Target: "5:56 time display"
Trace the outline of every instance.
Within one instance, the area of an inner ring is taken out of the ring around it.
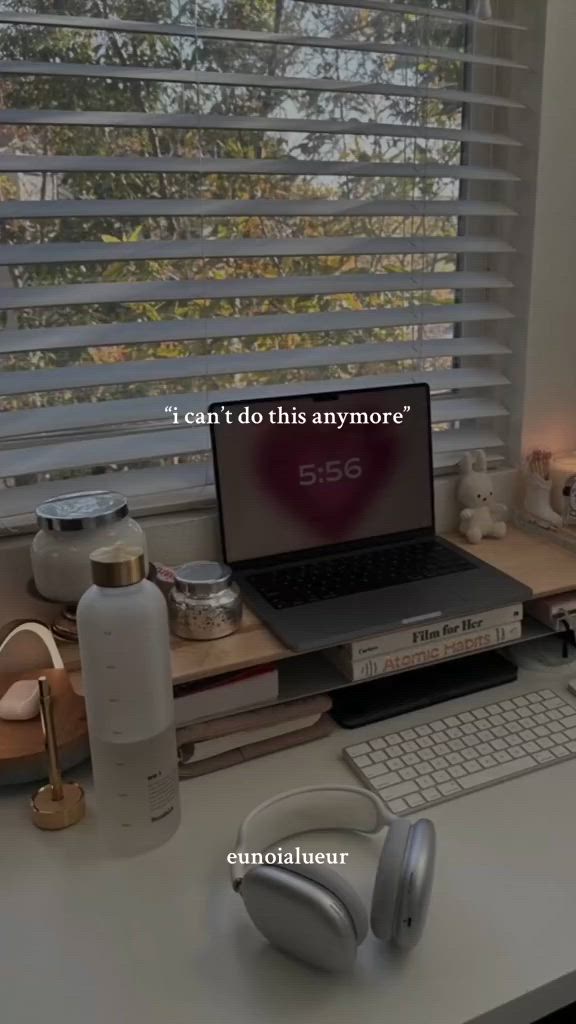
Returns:
[[[343,480],[356,480],[362,476],[362,465],[359,457],[352,457],[345,460],[337,459],[329,460],[322,464],[303,464],[298,467],[299,481],[299,486],[311,486],[319,484],[328,484],[337,483]]]

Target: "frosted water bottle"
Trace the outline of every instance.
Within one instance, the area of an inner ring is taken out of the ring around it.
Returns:
[[[158,588],[146,579],[143,553],[137,549],[117,545],[95,550],[91,556],[93,584],[83,595],[76,610],[98,821],[105,842],[111,853],[128,855],[143,852],[164,843],[177,829],[180,819],[176,740],[170,658],[169,629],[165,600]]]

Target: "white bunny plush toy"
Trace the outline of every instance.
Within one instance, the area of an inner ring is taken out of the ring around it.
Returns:
[[[458,500],[463,507],[460,513],[459,530],[471,544],[478,544],[484,537],[503,538],[506,534],[507,528],[503,518],[507,510],[505,506],[495,502],[492,481],[487,472],[487,461],[485,452],[479,451],[473,454],[469,452],[464,455],[461,464],[461,475],[458,491]]]

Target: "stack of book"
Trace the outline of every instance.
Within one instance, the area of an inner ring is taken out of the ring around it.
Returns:
[[[225,716],[259,705],[269,704],[277,701],[279,694],[279,681],[277,665],[263,665],[244,670],[229,672],[198,681],[179,683],[174,685],[175,719],[177,727],[202,720]]]
[[[328,713],[331,708],[331,699],[325,695],[278,704],[279,690],[278,668],[274,665],[265,665],[241,671],[228,673],[196,682],[176,684],[174,688],[176,723],[181,775],[187,777],[204,774],[325,736],[335,727]]]
[[[514,642],[520,638],[522,631],[523,605],[518,604],[473,615],[434,622],[376,636],[342,645],[324,653],[351,682],[356,682],[399,673],[440,661],[461,657]]]
[[[329,714],[332,704],[329,695],[320,695],[249,711],[244,713],[192,724],[177,729],[177,735],[181,776],[187,777],[201,775],[222,769],[326,736],[335,728],[334,723]]]

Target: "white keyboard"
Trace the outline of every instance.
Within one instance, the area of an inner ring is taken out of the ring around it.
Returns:
[[[576,756],[576,709],[550,690],[541,690],[435,720],[415,727],[394,731],[390,720],[390,732],[374,739],[344,748],[344,756],[366,786],[378,793],[393,813],[400,815],[425,808],[468,793]]]

